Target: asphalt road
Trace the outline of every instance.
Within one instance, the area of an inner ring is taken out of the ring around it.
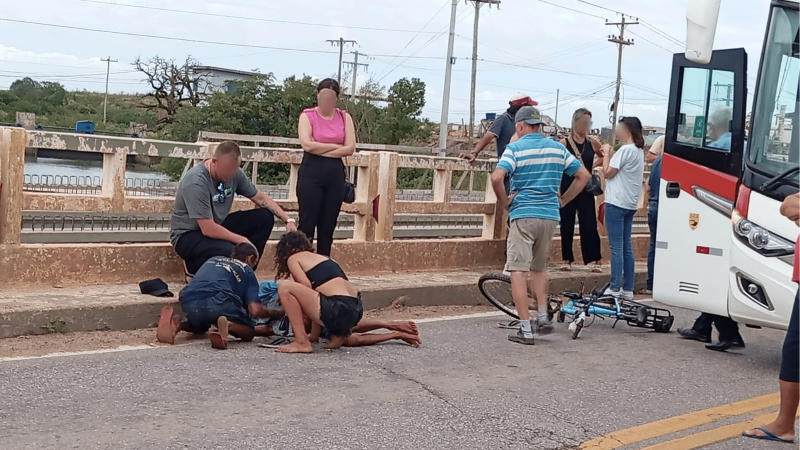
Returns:
[[[420,323],[423,345],[418,350],[398,343],[329,352],[318,347],[313,355],[280,355],[252,344],[233,343],[228,351],[214,351],[203,343],[120,352],[0,361],[0,449],[440,449],[570,449],[616,431],[776,392],[782,331],[743,329],[747,349],[723,354],[708,351],[699,343],[679,339],[675,333],[663,334],[597,321],[574,342],[563,325],[531,347],[507,342],[508,331],[496,328],[499,316]],[[639,449],[685,437],[691,441],[699,434],[741,422],[776,409],[772,402],[764,409],[739,415],[734,404],[732,417],[712,418],[692,428],[669,434],[641,432],[638,443],[597,448]],[[711,445],[708,449],[781,449],[789,446],[740,438]],[[675,310],[677,327],[690,325],[695,313]]]

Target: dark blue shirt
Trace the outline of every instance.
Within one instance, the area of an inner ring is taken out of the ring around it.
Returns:
[[[205,262],[180,295],[181,304],[215,297],[218,293],[224,293],[237,307],[246,308],[250,303],[259,301],[259,287],[257,279],[252,268],[243,262],[227,257],[214,257]]]
[[[658,202],[659,198],[660,179],[662,158],[660,155],[652,164],[651,169],[649,181],[650,191],[649,197],[649,201],[654,202]]]
[[[495,135],[496,139],[497,153],[498,160],[501,158],[506,148],[516,131],[514,119],[507,111],[496,118],[492,123],[489,132]]]

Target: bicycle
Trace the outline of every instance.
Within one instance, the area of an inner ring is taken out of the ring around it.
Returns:
[[[510,276],[504,274],[488,273],[480,277],[478,284],[479,290],[486,299],[501,311],[519,321],[519,316],[511,294],[511,289]],[[548,295],[548,316],[551,321],[560,309],[562,302],[557,296]],[[533,295],[528,291],[530,305],[529,309],[533,311],[538,311],[538,307]]]

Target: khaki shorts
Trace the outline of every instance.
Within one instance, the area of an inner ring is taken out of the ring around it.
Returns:
[[[542,272],[546,270],[548,258],[552,240],[555,235],[558,221],[534,218],[524,218],[512,221],[509,227],[509,232],[507,240],[507,261],[505,270],[510,272],[517,271],[531,271]]]

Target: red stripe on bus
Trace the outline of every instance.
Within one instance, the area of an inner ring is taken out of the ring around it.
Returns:
[[[690,195],[694,195],[692,188],[697,186],[713,193],[728,200],[735,202],[736,198],[736,187],[739,180],[735,177],[668,154],[664,154],[662,161],[662,169],[661,178],[666,182],[678,182],[682,190]]]

